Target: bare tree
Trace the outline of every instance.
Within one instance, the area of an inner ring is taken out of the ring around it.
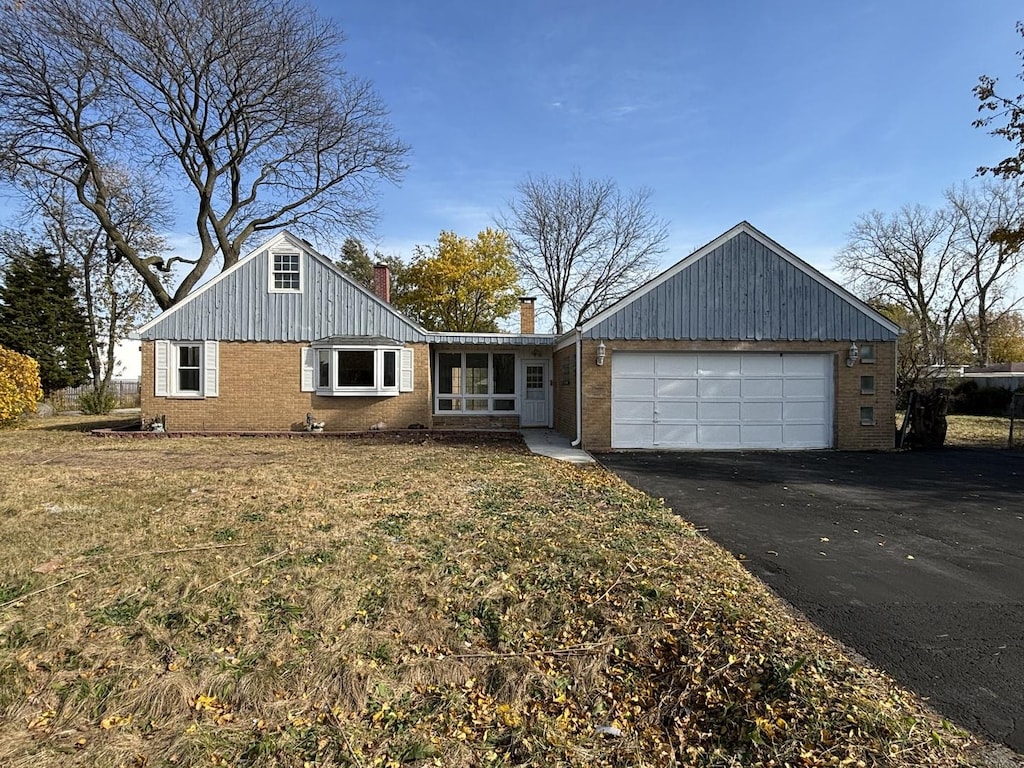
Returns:
[[[98,395],[108,391],[115,369],[116,346],[156,307],[153,297],[128,263],[118,258],[105,233],[87,211],[69,197],[66,184],[47,176],[37,176],[35,183],[25,183],[24,194],[30,203],[25,216],[26,222],[39,222],[43,236],[60,260],[74,271],[76,287],[82,299],[89,335],[89,363],[93,389]],[[107,205],[119,228],[143,256],[158,255],[165,250],[164,239],[153,230],[162,223],[159,205],[144,179],[134,179],[111,170],[108,175],[112,193]]]
[[[959,247],[962,251],[969,271],[969,279],[958,297],[963,320],[961,327],[973,349],[976,364],[987,365],[992,361],[993,337],[996,329],[1018,302],[1008,300],[1010,281],[1024,262],[1020,237],[1002,237],[1001,233],[1024,230],[1024,189],[1014,182],[983,183],[975,189],[964,184],[946,191],[948,204],[961,220]]]
[[[510,235],[513,260],[526,284],[544,296],[553,320],[555,333],[564,333],[567,320],[573,328],[608,306],[650,277],[667,236],[667,226],[649,211],[650,191],[643,189],[624,195],[613,180],[584,180],[575,172],[569,179],[553,179],[546,176],[528,177],[516,186],[516,196],[496,219],[496,223]]]
[[[204,276],[219,252],[221,271],[236,263],[245,242],[254,234],[284,226],[321,232],[361,231],[373,220],[373,187],[378,180],[398,181],[404,171],[407,148],[395,138],[383,104],[368,83],[343,72],[340,61],[341,32],[306,6],[290,0],[34,0],[30,3],[0,2],[0,168],[12,178],[39,172],[69,185],[78,201],[96,220],[114,251],[139,273],[160,306],[165,308],[184,298]],[[146,254],[119,225],[111,208],[114,191],[110,169],[159,178],[171,189],[189,189],[200,248],[195,260]],[[187,272],[172,294],[161,277],[177,260],[188,263]]]
[[[919,365],[908,373],[903,385],[911,386],[926,366],[945,364],[947,343],[962,312],[961,300],[971,276],[971,266],[960,246],[964,225],[963,218],[959,211],[949,208],[933,210],[918,205],[904,207],[890,216],[877,211],[859,217],[848,235],[848,242],[836,259],[836,264],[855,291],[879,306],[899,306],[915,328],[919,341]]]

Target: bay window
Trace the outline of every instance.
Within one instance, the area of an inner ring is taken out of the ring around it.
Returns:
[[[511,353],[467,352],[438,352],[436,358],[437,391],[435,401],[435,410],[439,413],[514,413],[517,409],[515,366],[515,355]]]
[[[413,379],[412,350],[398,347],[346,346],[318,346],[303,350],[303,391],[313,391],[321,395],[396,395],[401,391],[411,391]]]

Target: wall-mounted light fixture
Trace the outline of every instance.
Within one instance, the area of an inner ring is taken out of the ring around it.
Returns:
[[[597,347],[596,358],[596,364],[599,366],[603,366],[606,356],[606,346],[602,340]]]
[[[859,359],[859,352],[858,348],[855,343],[851,343],[850,347],[848,351],[848,356],[846,360],[846,365],[849,367],[853,367]]]

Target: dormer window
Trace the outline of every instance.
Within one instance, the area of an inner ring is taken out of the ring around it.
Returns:
[[[271,292],[297,292],[301,291],[302,261],[300,253],[293,251],[272,251],[270,255],[270,283],[269,288]]]

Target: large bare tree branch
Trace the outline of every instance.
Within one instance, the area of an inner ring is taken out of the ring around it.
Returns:
[[[340,58],[341,33],[306,6],[292,0],[37,0],[0,4],[0,170],[10,178],[41,172],[68,184],[105,233],[118,254],[138,271],[161,307],[168,307],[188,294],[218,259],[221,271],[233,265],[252,234],[284,226],[321,234],[365,230],[372,222],[375,184],[402,178],[407,148],[394,137],[384,105],[369,84],[343,71]],[[112,167],[128,169],[133,175],[159,179],[169,189],[190,189],[199,251],[194,259],[174,259],[192,265],[172,294],[166,290],[162,274],[173,262],[142,255],[108,210],[111,194],[104,177]]]
[[[516,195],[495,221],[509,234],[513,249],[513,259],[527,284],[544,296],[557,334],[580,324],[621,297],[651,276],[667,237],[667,226],[650,212],[650,192],[645,188],[627,195],[621,192],[613,180],[585,180],[575,172],[569,179],[554,179],[546,176],[528,177],[516,187]]]

